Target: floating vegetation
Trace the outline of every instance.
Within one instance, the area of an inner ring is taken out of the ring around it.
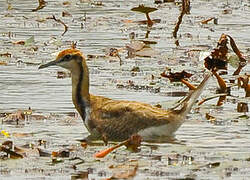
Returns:
[[[152,20],[151,19],[149,15],[149,13],[153,12],[159,9],[155,8],[149,7],[147,7],[143,5],[139,5],[138,7],[135,7],[131,9],[133,11],[140,12],[145,14],[147,19],[146,24],[147,22],[148,27],[152,27],[154,23],[157,23],[155,22],[159,23],[160,21],[160,19],[156,19]],[[145,23],[145,21],[140,21],[140,23]]]
[[[63,25],[64,27],[64,32],[60,35],[62,36],[68,31],[68,27],[62,20],[58,19],[53,15],[51,16],[53,17],[48,17],[45,19],[50,19],[55,21]]]
[[[190,0],[182,0],[182,7],[180,15],[179,14],[178,20],[174,29],[173,33],[173,37],[176,38],[177,38],[177,33],[179,29],[181,22],[182,24],[182,19],[185,14],[189,14],[190,12]]]
[[[38,6],[37,8],[32,10],[33,12],[43,9],[45,6],[46,8],[47,2],[43,0],[38,0],[39,5]]]

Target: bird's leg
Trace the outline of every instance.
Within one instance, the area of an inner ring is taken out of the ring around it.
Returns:
[[[108,143],[108,139],[106,134],[102,134],[102,139],[105,145],[106,147]]]
[[[139,150],[138,148],[141,144],[142,139],[140,135],[135,134],[133,135],[128,139],[124,141],[119,143],[119,144],[113,146],[99,152],[94,155],[94,157],[98,158],[102,158],[104,157],[114,150],[124,145],[130,150],[132,150],[134,152],[138,152]]]
[[[133,152],[137,152],[141,151],[137,148],[140,146],[141,146],[142,137],[140,135],[136,134],[133,135],[129,138],[127,143],[125,145],[127,148],[128,149],[132,151]]]

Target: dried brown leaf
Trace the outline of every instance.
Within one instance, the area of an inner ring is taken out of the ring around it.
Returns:
[[[172,82],[178,82],[182,80],[183,79],[187,79],[191,77],[192,75],[193,74],[186,72],[184,69],[182,72],[177,72],[175,73],[169,72],[167,75],[165,70],[162,74],[161,72],[161,75],[162,77],[166,77],[167,78]]]
[[[0,61],[0,65],[6,66],[7,64],[8,66],[8,63],[4,61]]]
[[[113,170],[113,174],[111,178],[109,179],[129,179],[135,177],[138,167],[138,163],[136,162],[137,163],[125,164],[117,166],[113,166],[112,168]]]
[[[206,24],[214,19],[214,17],[210,18],[209,18],[201,21],[201,24]]]
[[[64,31],[61,36],[62,36],[68,31],[68,27],[64,22],[59,19],[57,19],[53,14],[52,17],[48,17],[45,19],[51,19],[63,25],[64,27]]]
[[[34,12],[44,8],[45,7],[46,7],[47,2],[43,0],[38,0],[39,5],[38,6],[37,8],[32,10]]]
[[[11,58],[12,54],[11,54],[7,52],[8,53],[4,53],[0,54],[0,57],[4,57],[2,56],[7,57]]]

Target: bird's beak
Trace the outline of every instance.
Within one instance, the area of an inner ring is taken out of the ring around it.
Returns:
[[[59,62],[55,60],[53,61],[52,61],[42,65],[40,65],[38,69],[39,69],[48,68],[46,67],[57,65],[57,62]]]

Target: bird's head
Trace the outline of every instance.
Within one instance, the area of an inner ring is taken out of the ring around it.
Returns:
[[[50,66],[54,66],[54,65],[62,67],[71,71],[75,69],[75,68],[80,65],[78,64],[82,62],[84,58],[82,54],[79,50],[75,49],[68,49],[61,51],[57,56],[55,60],[47,63],[40,66],[39,65],[39,69],[41,69],[46,68]]]

